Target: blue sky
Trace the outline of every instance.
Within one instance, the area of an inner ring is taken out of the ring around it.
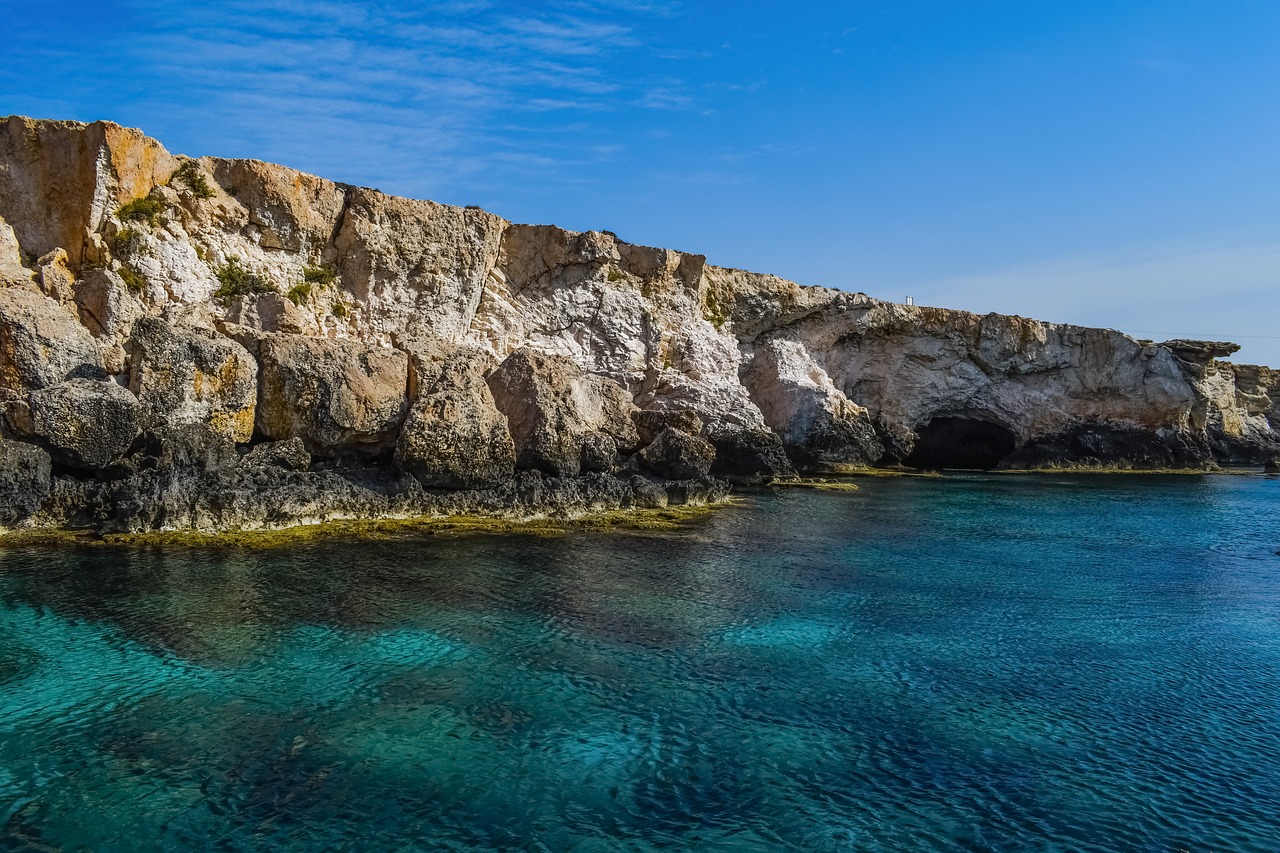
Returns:
[[[1115,327],[1147,337],[1222,336],[1246,345],[1238,359],[1280,365],[1280,4],[1272,0],[893,0],[795,3],[658,0],[559,0],[534,4],[458,0],[430,3],[227,0],[218,3],[0,0],[8,30],[0,74],[0,113],[119,122],[142,128],[178,153],[257,157],[397,194],[483,206],[515,221],[612,230],[629,241],[706,253],[710,261],[893,299]]]

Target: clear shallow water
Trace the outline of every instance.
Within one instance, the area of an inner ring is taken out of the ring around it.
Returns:
[[[0,550],[0,850],[811,850],[1274,851],[1280,849],[1280,555],[1280,480],[1249,477],[980,477],[867,482],[859,494],[789,492],[758,496],[675,535],[576,534],[558,538],[495,537],[320,543],[278,551]]]

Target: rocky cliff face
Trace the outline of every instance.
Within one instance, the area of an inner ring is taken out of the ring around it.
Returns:
[[[512,224],[490,213],[392,197],[255,161],[175,157],[141,133],[103,122],[87,125],[13,117],[0,126],[0,479],[10,486],[0,502],[0,525],[44,524],[118,528],[254,526],[355,515],[469,511],[560,512],[717,499],[727,480],[758,482],[802,472],[877,465],[1028,467],[1071,465],[1178,467],[1260,462],[1280,454],[1280,378],[1274,370],[1219,362],[1234,345],[1189,341],[1141,342],[1112,331],[906,306],[706,264],[702,256],[627,244],[611,234]]]

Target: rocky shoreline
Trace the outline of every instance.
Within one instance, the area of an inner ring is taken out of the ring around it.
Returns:
[[[708,265],[702,256],[629,244],[612,234],[513,224],[485,211],[396,198],[256,161],[176,157],[140,132],[108,123],[82,124],[11,117],[0,123],[0,528],[125,534],[161,530],[243,530],[351,519],[461,516],[570,518],[600,513],[716,504],[736,485],[899,468],[1210,470],[1220,465],[1273,465],[1280,454],[1280,372],[1221,360],[1239,348],[1223,342],[1139,341],[1114,331],[887,303],[864,296]]]

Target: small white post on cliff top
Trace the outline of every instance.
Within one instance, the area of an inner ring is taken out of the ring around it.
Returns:
[[[914,305],[913,297],[908,295],[905,300],[905,305],[910,306]]]

